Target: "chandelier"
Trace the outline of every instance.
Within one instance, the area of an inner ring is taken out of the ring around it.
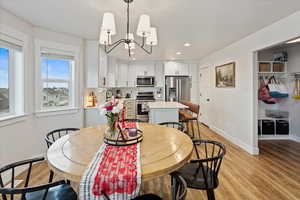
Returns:
[[[142,38],[141,44],[135,40],[132,32],[130,32],[129,17],[129,6],[134,0],[123,0],[127,5],[127,24],[125,38],[119,40],[113,43],[111,37],[116,34],[116,29],[114,15],[109,12],[104,13],[102,25],[100,33],[99,43],[105,47],[105,52],[108,54],[119,45],[124,44],[125,49],[128,50],[129,57],[131,57],[132,51],[137,45],[147,53],[150,54],[152,53],[152,47],[158,44],[157,37],[157,33],[156,28],[150,26],[150,17],[147,15],[142,15],[140,16],[137,30],[136,34]]]

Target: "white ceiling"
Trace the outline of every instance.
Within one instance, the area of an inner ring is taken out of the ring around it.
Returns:
[[[144,14],[150,14],[152,26],[158,27],[158,33],[159,45],[155,47],[153,55],[149,56],[140,50],[135,50],[137,59],[198,59],[210,53],[244,37],[300,9],[300,0],[135,0],[131,5],[131,28],[135,34],[139,15]],[[102,18],[103,12],[110,11],[116,15],[117,35],[112,38],[117,39],[124,36],[125,29],[126,5],[122,0],[0,0],[0,6],[10,11],[16,15],[27,20],[33,24],[59,32],[68,33],[90,39],[98,39]],[[123,46],[112,54],[121,57],[128,58]],[[193,45],[187,48],[182,45],[187,41]],[[176,55],[176,51],[181,51],[183,55]]]

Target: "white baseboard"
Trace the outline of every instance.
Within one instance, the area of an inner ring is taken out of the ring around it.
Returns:
[[[240,147],[250,154],[253,155],[258,155],[259,153],[259,149],[258,147],[254,147],[250,146],[247,144],[243,142],[239,139],[228,134],[223,130],[213,126],[210,126],[210,128],[218,134],[229,140],[231,142]]]
[[[291,135],[290,134],[290,139],[300,143],[300,137],[299,136]]]
[[[285,135],[287,136],[281,135],[283,136],[279,135],[273,135],[267,136],[269,135],[265,135],[263,136],[259,136],[259,140],[292,140],[296,142],[299,142],[300,144],[300,138],[299,136],[291,135]]]
[[[291,136],[287,135],[262,135],[257,138],[260,140],[290,140],[291,138]]]

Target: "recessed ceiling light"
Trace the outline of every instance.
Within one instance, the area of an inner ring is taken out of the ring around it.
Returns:
[[[192,45],[189,43],[185,43],[184,46],[186,47],[190,47]]]
[[[178,55],[179,55],[183,54],[180,52],[175,53]]]
[[[132,60],[136,60],[136,58],[132,58]]]
[[[287,43],[288,44],[300,42],[300,38],[296,38],[296,39],[291,40],[285,43]]]

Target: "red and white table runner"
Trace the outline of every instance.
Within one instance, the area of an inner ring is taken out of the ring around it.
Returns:
[[[129,200],[137,196],[138,196],[140,188],[141,182],[141,172],[140,149],[140,144],[136,144],[127,146],[115,146],[103,144],[98,151],[89,165],[84,174],[80,183],[80,192],[79,196],[80,200],[107,200],[106,195],[112,200]]]

